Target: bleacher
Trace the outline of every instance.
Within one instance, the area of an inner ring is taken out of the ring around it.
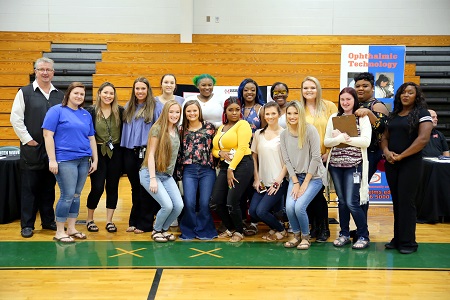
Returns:
[[[371,44],[388,45],[405,45],[409,47],[439,47],[450,46],[450,36],[282,36],[260,35],[193,35],[193,44],[179,43],[180,35],[124,34],[47,33],[21,32],[0,32],[0,145],[18,145],[19,142],[9,123],[9,115],[13,99],[19,87],[28,84],[33,75],[33,62],[43,55],[55,59],[57,63],[54,83],[60,88],[72,81],[74,77],[64,77],[69,73],[74,76],[86,76],[78,79],[93,88],[93,94],[105,80],[114,83],[117,88],[120,103],[124,104],[130,97],[132,83],[137,76],[146,76],[150,80],[154,93],[159,94],[160,77],[165,73],[175,73],[179,84],[192,84],[192,77],[201,73],[210,73],[216,77],[218,85],[238,85],[245,77],[252,77],[261,85],[270,85],[276,81],[285,81],[290,87],[290,99],[300,99],[300,83],[306,75],[316,76],[321,82],[325,98],[336,102],[339,91],[340,53],[341,45]],[[407,60],[405,71],[405,80],[420,83],[415,63]],[[90,45],[99,55],[101,51],[101,60],[88,50]],[[70,47],[77,50],[69,54]],[[59,54],[55,53],[54,49],[60,49]],[[92,81],[89,85],[89,78],[92,74]]]

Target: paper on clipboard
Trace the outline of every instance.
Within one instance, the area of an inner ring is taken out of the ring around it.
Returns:
[[[332,119],[333,124],[333,128],[338,130],[343,133],[347,133],[350,137],[356,137],[358,136],[358,132],[356,124],[356,116],[352,114],[353,115],[345,115],[334,117]],[[337,145],[338,148],[348,147],[349,145],[344,143],[340,143],[342,144]]]

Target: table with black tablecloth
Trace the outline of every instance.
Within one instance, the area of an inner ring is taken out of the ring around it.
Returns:
[[[418,222],[423,223],[434,223],[442,221],[446,217],[450,217],[450,160],[440,160],[436,158],[423,158],[423,172],[416,199],[417,217]]]
[[[19,155],[15,156],[7,156],[0,159],[0,224],[3,224],[11,222],[15,220],[20,219],[20,184],[21,180],[19,161]]]

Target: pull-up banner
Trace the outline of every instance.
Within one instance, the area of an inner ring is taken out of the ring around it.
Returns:
[[[390,112],[393,108],[393,100],[395,92],[404,81],[405,58],[406,46],[387,46],[351,45],[343,45],[341,51],[341,72],[340,85],[341,89],[347,86],[355,87],[353,77],[357,74],[363,72],[369,72],[373,74],[375,78],[375,92],[374,96],[379,100],[385,103]]]
[[[357,74],[363,72],[371,72],[374,76],[374,97],[381,101],[385,104],[389,111],[392,111],[395,92],[404,81],[405,60],[406,46],[385,46],[353,45],[343,45],[341,51],[341,68],[340,87],[341,89],[348,86],[354,87],[355,83],[353,78]],[[389,187],[386,180],[384,171],[377,171],[371,179],[369,191],[370,201],[373,203],[392,203]]]

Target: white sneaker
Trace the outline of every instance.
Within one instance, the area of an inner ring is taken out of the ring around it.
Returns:
[[[292,227],[291,226],[289,222],[289,228],[287,230],[288,233],[293,233]]]

